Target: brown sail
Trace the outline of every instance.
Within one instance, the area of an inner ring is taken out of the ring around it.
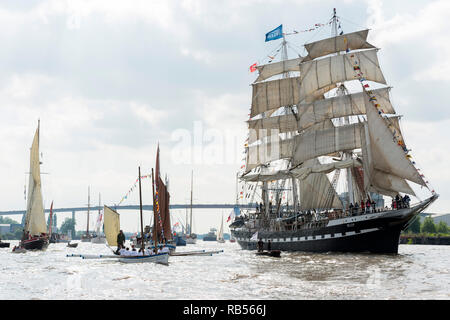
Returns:
[[[155,200],[156,208],[157,212],[155,221],[156,229],[156,233],[158,236],[159,240],[171,240],[172,236],[169,205],[170,201],[170,195],[165,184],[160,176],[159,151],[159,144],[157,150],[155,173],[155,181],[156,191]],[[162,230],[164,231],[164,235],[162,235]]]

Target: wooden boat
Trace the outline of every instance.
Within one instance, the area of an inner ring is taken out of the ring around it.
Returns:
[[[256,255],[261,255],[275,257],[280,257],[281,251],[279,250],[270,250],[272,251],[267,251],[257,252]]]
[[[143,263],[148,262],[157,263],[161,264],[168,265],[169,254],[167,253],[159,253],[161,254],[157,254],[148,256],[120,256],[119,261],[125,263]]]
[[[28,188],[27,207],[25,217],[24,232],[19,247],[28,250],[45,250],[49,244],[49,238],[47,232],[47,224],[45,220],[45,216],[42,195],[42,189],[40,167],[42,163],[39,158],[39,139],[40,125],[38,121],[38,127],[35,133],[30,152],[30,167]]]
[[[10,243],[0,241],[0,248],[9,248],[10,247]]]
[[[28,251],[25,248],[17,246],[15,246],[12,251],[12,253],[24,253]]]

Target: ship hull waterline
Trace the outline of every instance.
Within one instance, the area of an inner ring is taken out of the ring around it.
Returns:
[[[266,250],[268,241],[271,240],[271,249],[285,251],[324,252],[367,252],[385,254],[397,254],[399,242],[400,234],[411,222],[414,218],[436,199],[438,195],[435,195],[430,198],[423,201],[414,207],[397,210],[392,210],[366,214],[338,219],[329,221],[327,225],[317,228],[303,229],[292,231],[273,232],[261,230],[251,230],[243,228],[231,230],[232,234],[242,249],[253,250],[257,249],[257,240],[250,240],[253,234],[258,231],[258,239],[262,239]]]

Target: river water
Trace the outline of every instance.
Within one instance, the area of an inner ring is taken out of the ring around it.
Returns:
[[[196,244],[177,248],[177,252],[202,249],[224,251],[212,256],[171,256],[167,266],[150,263],[136,264],[123,264],[115,260],[84,260],[80,258],[66,257],[67,254],[111,254],[110,249],[101,244],[79,243],[78,248],[68,248],[64,243],[52,244],[43,252],[11,253],[11,247],[18,242],[12,240],[10,248],[0,248],[0,280],[1,286],[0,299],[72,299],[79,300],[102,299],[157,299],[170,300],[175,299],[200,300],[223,299],[243,300],[358,299],[450,299],[450,246],[416,245],[400,245],[398,255],[386,255],[330,253],[322,254],[282,252],[281,258],[256,256],[254,251],[241,250],[237,243],[206,242],[199,240]]]

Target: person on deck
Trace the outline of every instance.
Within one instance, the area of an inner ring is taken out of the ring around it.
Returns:
[[[161,249],[161,253],[169,253],[170,250],[169,249],[167,246],[165,246]]]
[[[118,248],[124,248],[125,239],[125,235],[124,235],[122,230],[120,230],[119,234],[117,236],[117,242]]]
[[[396,208],[396,209],[400,209],[400,197],[398,193],[395,198]]]
[[[363,198],[361,201],[361,212],[364,213],[365,211],[365,204]]]
[[[270,239],[268,240],[267,249],[269,251],[271,251],[271,240]]]
[[[372,203],[372,212],[375,213],[376,211],[376,203],[373,199],[371,205]]]
[[[353,214],[353,210],[354,208],[353,203],[350,203],[349,208],[349,212],[351,216]]]
[[[262,252],[263,250],[263,244],[264,246],[262,239],[260,238],[258,242],[258,252]]]
[[[366,213],[370,213],[371,202],[370,199],[367,199],[366,204]]]

